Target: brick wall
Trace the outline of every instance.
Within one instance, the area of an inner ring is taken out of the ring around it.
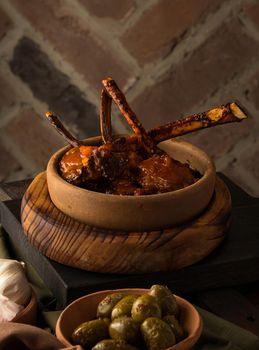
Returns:
[[[133,109],[147,128],[157,125],[234,100],[239,101],[249,112],[250,118],[240,124],[232,124],[198,132],[185,138],[206,150],[214,159],[218,170],[226,174],[251,194],[259,196],[259,6],[258,0],[110,0],[0,0],[0,159],[1,165],[0,180],[7,181],[29,177],[44,169],[50,155],[65,143],[44,118],[44,112],[50,109],[59,114],[71,131],[81,138],[99,134],[99,102],[101,79],[109,75],[113,76],[126,95]],[[113,115],[114,132],[123,132],[127,129],[123,120],[114,108]]]

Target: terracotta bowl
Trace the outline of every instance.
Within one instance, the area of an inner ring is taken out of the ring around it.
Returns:
[[[47,168],[47,180],[50,197],[56,207],[66,214],[75,219],[95,227],[99,227],[109,229],[132,231],[140,231],[160,229],[177,225],[192,219],[204,210],[210,201],[213,194],[215,183],[215,168],[213,163],[209,156],[203,151],[197,147],[187,142],[177,140],[168,140],[159,144],[159,147],[164,150],[175,159],[184,163],[189,163],[192,168],[200,172],[202,176],[197,182],[185,188],[170,192],[160,194],[137,196],[124,196],[100,193],[80,188],[69,183],[62,179],[57,170],[59,161],[62,156],[69,148],[63,148],[54,154],[49,161]],[[100,142],[100,137],[85,140],[85,144],[90,145],[98,145]]]
[[[73,302],[65,308],[59,317],[56,326],[56,337],[66,346],[71,346],[70,340],[72,332],[79,324],[96,318],[96,312],[98,303],[109,294],[119,291],[132,294],[146,294],[149,289],[136,289],[122,289],[101,291],[81,297]],[[202,330],[202,320],[198,312],[189,302],[182,298],[175,296],[180,308],[180,322],[184,329],[187,335],[186,338],[172,347],[168,348],[168,350],[184,350],[191,349],[200,337]]]
[[[37,323],[37,308],[38,310],[37,300],[36,296],[33,290],[32,291],[31,297],[26,307],[18,313],[12,321],[12,322],[28,324],[32,325],[36,325]]]

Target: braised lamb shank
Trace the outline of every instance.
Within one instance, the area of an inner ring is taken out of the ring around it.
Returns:
[[[157,146],[159,142],[204,128],[230,122],[241,121],[247,117],[236,103],[229,103],[202,113],[193,115],[153,129],[147,132],[128,104],[125,97],[111,77],[102,81],[104,87],[101,93],[100,126],[102,139],[102,144],[98,146],[87,146],[70,134],[64,127],[58,118],[51,112],[46,113],[47,117],[55,127],[66,139],[72,147],[61,159],[59,165],[60,175],[69,183],[95,191],[123,195],[138,195],[162,193],[186,187],[200,179],[200,174],[187,165],[173,159]],[[129,136],[116,138],[112,136],[111,119],[111,105],[113,100],[133,130],[133,134]]]

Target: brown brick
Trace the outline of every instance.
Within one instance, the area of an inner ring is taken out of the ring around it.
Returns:
[[[186,60],[173,67],[159,79],[155,85],[146,89],[132,104],[133,108],[145,123],[146,127],[150,127],[174,120],[186,114],[200,112],[196,110],[193,110],[193,106],[199,104],[220,89],[224,90],[224,85],[228,82],[248,66],[254,63],[259,55],[259,45],[243,32],[241,24],[236,22],[230,22],[222,27],[216,32],[195,52]],[[225,100],[217,101],[218,105],[228,102],[228,96],[224,95]]]
[[[87,81],[94,85],[96,89],[96,94],[98,94],[101,87],[101,80],[107,76],[113,76],[120,84],[124,85],[129,77],[129,67],[125,66],[121,61],[116,53],[110,52],[108,48],[108,43],[98,43],[88,31],[82,28],[79,18],[72,16],[62,0],[39,0],[35,1],[27,0],[12,0],[12,2],[22,14],[23,13],[36,29],[41,32],[46,39],[58,50],[65,59],[73,65],[78,72],[82,74]]]
[[[56,130],[42,118],[37,115],[32,109],[24,109],[18,113],[16,117],[6,126],[4,127],[2,132],[11,139],[13,143],[17,146],[24,155],[33,161],[39,166],[39,169],[45,169],[45,168],[50,157],[53,153],[66,144],[62,137],[58,134]]]
[[[14,157],[9,153],[7,149],[1,141],[0,139],[0,151],[1,149],[0,156],[0,165],[1,163],[0,170],[0,181],[5,181],[11,173],[12,173],[20,168],[20,165]]]
[[[11,28],[12,24],[10,19],[6,13],[0,7],[0,40],[4,37],[7,31]]]
[[[250,19],[258,29],[259,31],[259,5],[258,3],[256,4],[246,4],[244,7],[244,11],[248,18],[250,18]]]
[[[162,0],[146,11],[133,27],[128,30],[122,37],[122,42],[132,55],[138,59],[141,64],[148,62],[152,60],[164,57],[168,55],[176,44],[190,27],[194,25],[199,21],[204,18],[205,15],[214,10],[223,1],[219,0],[214,1],[206,0]]]
[[[83,138],[89,136],[94,136],[99,134],[99,123],[96,109],[91,103],[86,100],[81,92],[76,86],[72,85],[68,77],[55,68],[45,53],[41,51],[38,45],[28,38],[25,37],[20,40],[15,48],[12,60],[10,62],[10,67],[13,73],[19,76],[22,80],[28,84],[36,97],[48,104],[50,109],[61,116],[69,125],[76,125],[78,128],[78,137]]]
[[[135,1],[131,0],[111,0],[113,1],[107,0],[80,0],[83,5],[87,8],[87,10],[93,14],[98,17],[110,17],[117,20],[123,19],[125,16],[134,10],[135,6]]]
[[[245,92],[247,96],[248,99],[254,103],[258,110],[259,110],[259,70],[258,70],[247,85],[246,88],[247,88]]]
[[[7,80],[0,73],[0,113],[4,110],[9,107],[15,103],[16,99],[14,92],[11,86]]]

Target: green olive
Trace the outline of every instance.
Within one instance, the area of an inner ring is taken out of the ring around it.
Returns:
[[[131,311],[134,301],[139,297],[136,295],[128,295],[123,298],[117,303],[113,309],[111,314],[111,318],[112,320],[119,317],[124,316],[131,316]]]
[[[130,345],[125,342],[120,340],[106,339],[97,343],[92,349],[93,350],[138,350],[135,347]]]
[[[151,317],[156,317],[160,318],[161,316],[161,310],[156,300],[153,296],[146,294],[137,298],[133,304],[131,314],[132,318],[134,321],[142,323],[146,318]]]
[[[178,316],[179,312],[179,307],[177,303],[176,299],[172,292],[168,289],[168,287],[161,285],[153,285],[150,289],[149,293],[147,294],[151,295],[156,298],[157,301],[160,306],[163,315],[173,315]]]
[[[111,323],[111,319],[109,318],[98,318],[101,319],[105,322],[108,327],[109,327],[110,323]]]
[[[134,345],[135,344],[140,340],[140,331],[139,324],[136,322],[130,317],[123,316],[118,318],[117,318],[112,321],[109,327],[109,333],[111,338],[117,340],[123,340],[126,342]]]
[[[159,318],[154,317],[150,317],[145,320],[141,325],[141,332],[148,350],[163,350],[175,345],[176,341],[175,336],[170,326]]]
[[[76,328],[72,334],[72,340],[74,344],[83,346],[86,349],[91,349],[95,344],[101,340],[108,338],[109,334],[108,331],[108,327],[106,323],[101,319],[97,319],[99,320],[94,320],[82,323]]]
[[[163,321],[164,321],[170,326],[173,331],[175,335],[176,339],[177,342],[181,341],[184,337],[184,331],[177,318],[173,315],[168,315],[164,317],[163,316]]]
[[[107,295],[98,305],[97,308],[97,317],[103,317],[110,318],[112,310],[117,303],[124,297],[125,297],[125,294],[121,293],[115,293]]]

